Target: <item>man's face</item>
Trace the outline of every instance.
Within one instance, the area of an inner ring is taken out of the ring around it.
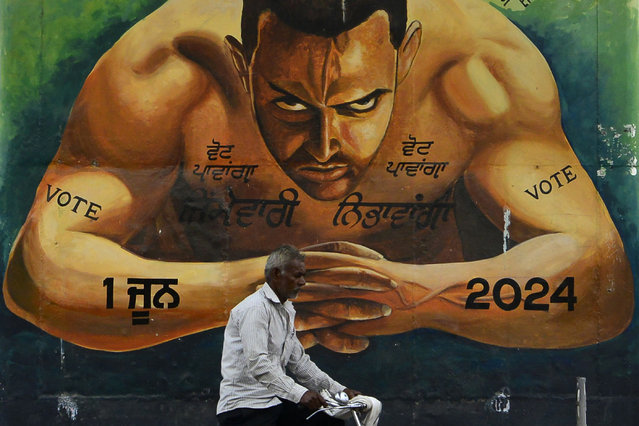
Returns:
[[[273,284],[272,288],[281,300],[291,299],[295,299],[301,289],[305,284],[305,277],[306,271],[304,262],[300,260],[293,260],[285,265],[274,278],[270,284]]]
[[[250,68],[250,80],[255,111],[260,129],[267,146],[284,171],[305,191],[312,197],[323,200],[330,200],[344,197],[355,187],[372,160],[384,137],[392,113],[396,83],[396,51],[390,41],[388,15],[384,12],[377,12],[361,25],[334,38],[328,38],[306,34],[292,29],[280,21],[274,14],[267,12],[260,17],[259,40]]]

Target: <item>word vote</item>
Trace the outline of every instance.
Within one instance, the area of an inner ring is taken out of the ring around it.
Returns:
[[[532,189],[526,189],[525,192],[532,197],[539,200],[540,193],[546,195],[552,192],[556,186],[556,188],[560,188],[574,181],[578,177],[570,170],[573,166],[568,165],[552,175],[547,179],[543,179],[537,184],[533,185]]]
[[[69,207],[72,212],[78,214],[78,210],[81,206],[80,213],[84,211],[84,216],[92,220],[96,221],[100,218],[96,215],[102,208],[100,205],[90,201],[77,195],[74,196],[70,193],[66,191],[62,191],[58,186],[52,194],[52,186],[48,184],[46,200],[50,203],[54,198],[60,207]],[[75,200],[75,204],[71,202]]]

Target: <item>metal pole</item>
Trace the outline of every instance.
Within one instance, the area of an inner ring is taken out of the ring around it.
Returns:
[[[586,377],[577,377],[577,426],[587,426],[586,419]]]

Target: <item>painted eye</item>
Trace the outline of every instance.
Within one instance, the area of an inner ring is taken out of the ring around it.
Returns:
[[[369,96],[367,97],[350,103],[345,106],[352,111],[357,112],[366,112],[370,111],[376,107],[377,102],[379,98],[378,96]]]
[[[292,111],[296,112],[308,110],[308,107],[302,103],[294,100],[282,99],[274,101],[274,104],[279,108],[288,111]]]

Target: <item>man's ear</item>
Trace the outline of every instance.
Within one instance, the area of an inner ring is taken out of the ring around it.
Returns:
[[[281,276],[281,272],[279,268],[273,268],[271,271],[271,277],[274,278],[279,279]]]
[[[249,93],[249,67],[244,53],[244,49],[241,43],[235,38],[233,36],[227,35],[225,38],[225,44],[230,54],[239,77],[246,92]]]
[[[422,31],[422,27],[420,21],[413,21],[408,28],[398,50],[398,83],[401,83],[407,76],[411,68],[421,43]]]

